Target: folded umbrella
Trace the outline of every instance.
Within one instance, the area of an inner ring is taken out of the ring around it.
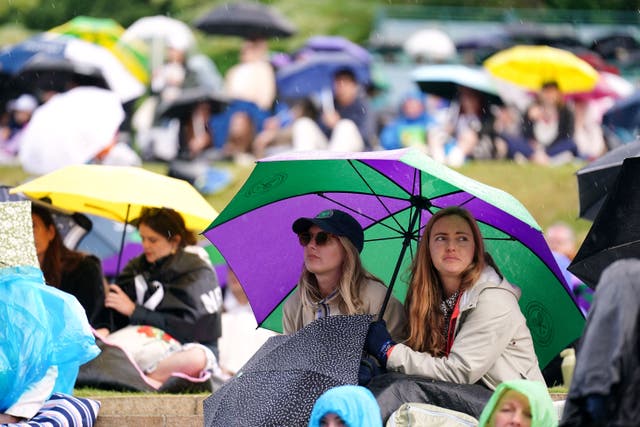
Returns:
[[[407,290],[407,273],[424,226],[433,213],[442,208],[453,205],[468,208],[479,222],[487,248],[508,280],[523,289],[520,305],[531,329],[541,367],[581,334],[584,319],[545,241],[539,226],[524,206],[509,194],[464,176],[435,161],[416,149],[358,153],[335,153],[321,152],[288,154],[260,160],[243,186],[204,234],[218,249],[237,276],[247,295],[258,325],[281,332],[281,310],[283,302],[296,286],[303,263],[303,251],[291,229],[291,224],[299,217],[313,215],[325,209],[342,209],[353,215],[365,229],[365,243],[362,256],[365,267],[388,284],[394,295],[403,301]]]

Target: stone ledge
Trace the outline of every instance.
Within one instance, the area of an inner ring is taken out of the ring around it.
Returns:
[[[209,395],[173,395],[149,394],[151,395],[131,396],[86,396],[92,399],[101,401],[100,416],[121,416],[125,415],[146,416],[189,416],[193,415],[202,416],[203,412],[203,401]]]
[[[149,416],[147,415],[99,415],[95,427],[173,427],[177,426],[186,427],[202,427],[204,424],[204,419],[202,415],[190,415],[186,416],[166,415]]]

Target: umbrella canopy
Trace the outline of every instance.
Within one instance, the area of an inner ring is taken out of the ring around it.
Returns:
[[[177,118],[189,117],[194,107],[201,103],[208,103],[211,108],[211,114],[216,114],[221,112],[227,107],[229,100],[223,96],[214,94],[210,89],[201,87],[183,89],[177,98],[171,100],[160,104],[158,108],[158,113],[160,117]]]
[[[357,80],[360,84],[365,85],[369,83],[371,78],[369,64],[360,60],[345,52],[319,52],[305,55],[300,59],[282,67],[276,72],[276,84],[279,95],[284,98],[299,98],[320,93],[324,90],[332,91],[333,86],[333,74],[340,69],[349,69],[354,72]]]
[[[305,53],[306,52],[341,52],[346,53],[352,56],[356,59],[364,63],[370,64],[372,60],[371,54],[363,47],[346,38],[339,36],[333,36],[319,35],[311,37],[307,40],[302,48],[296,55],[297,56]]]
[[[105,81],[110,89],[117,93],[123,103],[139,97],[146,91],[143,84],[133,76],[115,56],[105,48],[74,37],[48,33],[44,33],[28,39],[20,43],[7,47],[0,52],[0,72],[13,77],[17,84],[32,86],[39,82],[48,86],[52,85],[50,81],[38,79],[42,73],[61,71],[66,73],[67,79],[60,85],[52,88],[61,91],[65,89],[64,84],[69,82],[69,74],[76,77],[89,76],[95,76],[97,70],[101,73],[100,77]],[[90,80],[89,85],[95,84]]]
[[[613,188],[623,162],[627,158],[640,156],[640,140],[620,146],[602,156],[576,172],[579,196],[579,217],[593,221],[604,202],[608,193]]]
[[[456,54],[456,47],[452,39],[442,30],[435,28],[426,28],[415,32],[403,43],[403,50],[411,57],[417,60],[422,60],[440,62],[452,59]]]
[[[144,207],[167,207],[178,211],[184,218],[187,228],[198,231],[202,230],[217,216],[217,212],[192,185],[185,181],[173,178],[137,167],[94,165],[76,165],[63,168],[37,178],[10,190],[11,193],[23,193],[31,199],[40,199],[47,196],[53,205],[66,210],[96,215],[122,222],[137,218]]]
[[[586,101],[603,98],[621,99],[630,96],[634,91],[634,85],[625,78],[613,73],[603,71],[599,71],[599,76],[597,84],[591,91],[585,92],[580,92],[567,95],[567,99]]]
[[[543,366],[569,343],[580,335],[585,320],[571,295],[538,225],[525,208],[509,194],[466,177],[433,160],[416,149],[359,153],[297,153],[260,160],[244,185],[204,234],[220,251],[244,288],[258,323],[265,328],[281,331],[281,304],[295,287],[303,264],[303,250],[291,230],[291,225],[296,218],[335,208],[349,211],[365,229],[365,242],[362,258],[367,269],[393,287],[393,294],[403,302],[407,288],[407,272],[424,226],[433,213],[446,206],[457,205],[469,209],[478,220],[488,249],[509,281],[522,288],[521,307],[532,333],[539,361]],[[250,247],[251,257],[245,255]]]
[[[216,7],[195,21],[195,27],[207,33],[221,35],[238,36],[250,39],[258,38],[289,37],[297,31],[294,25],[281,15],[275,8],[255,2],[239,2],[235,3],[227,3]]]
[[[608,110],[604,113],[602,121],[603,125],[612,129],[619,128],[623,128],[632,131],[640,129],[640,90],[637,90],[632,94],[624,98],[619,100]]]
[[[539,91],[544,83],[553,81],[557,83],[563,93],[583,92],[593,90],[598,80],[598,73],[592,66],[569,51],[548,46],[519,45],[498,52],[484,61],[483,65],[494,77],[508,81],[532,91]]]
[[[640,157],[634,157],[625,159],[615,182],[577,254],[567,269],[591,287],[595,287],[603,270],[615,261],[624,258],[637,258],[640,248],[640,194]]]
[[[23,169],[32,174],[45,174],[65,166],[86,163],[106,148],[113,144],[117,131],[125,116],[122,105],[116,94],[109,90],[86,86],[82,86],[55,95],[47,102],[35,110],[21,137],[19,156]]]
[[[357,316],[333,316],[322,318],[289,336],[272,336],[254,355],[235,376],[204,401],[204,425],[208,427],[238,425],[265,426],[307,426],[316,399],[328,389],[344,384],[357,384],[357,375],[363,347],[371,316],[361,315]]]
[[[433,65],[426,65],[419,67],[412,72],[412,80],[416,82],[420,88],[422,92],[428,93],[451,100],[456,98],[458,94],[458,89],[460,86],[470,88],[482,93],[488,98],[489,102],[496,104],[503,104],[491,76],[485,71],[481,69],[462,65],[455,65],[435,64]]]
[[[78,16],[63,24],[49,30],[49,32],[72,36],[95,44],[104,47],[113,53],[138,80],[145,84],[149,83],[150,77],[148,59],[144,49],[144,45],[140,45],[134,46],[134,44],[123,40],[121,38],[125,31],[124,27],[114,20],[109,18],[98,18],[86,16]]]

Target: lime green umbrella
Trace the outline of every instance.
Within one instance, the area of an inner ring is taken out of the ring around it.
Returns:
[[[360,222],[366,234],[362,257],[365,267],[388,284],[395,296],[404,301],[407,288],[408,270],[424,226],[433,213],[442,208],[453,205],[467,208],[478,220],[487,248],[508,280],[523,289],[519,303],[531,330],[540,363],[542,367],[583,332],[584,319],[545,241],[539,226],[524,206],[510,194],[469,178],[435,161],[415,148],[362,153],[298,153],[273,157],[259,161],[244,185],[204,233],[218,249],[238,278],[246,293],[257,321],[263,327],[281,332],[281,305],[296,286],[303,263],[303,251],[290,227],[297,217],[312,216],[325,209],[341,209],[350,213]]]

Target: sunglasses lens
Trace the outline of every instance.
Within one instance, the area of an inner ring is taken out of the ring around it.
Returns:
[[[316,244],[319,246],[321,246],[327,243],[329,237],[328,233],[324,232],[318,232],[315,237]]]
[[[309,244],[311,240],[312,235],[308,232],[304,232],[298,234],[299,241],[302,246],[305,246]]]

